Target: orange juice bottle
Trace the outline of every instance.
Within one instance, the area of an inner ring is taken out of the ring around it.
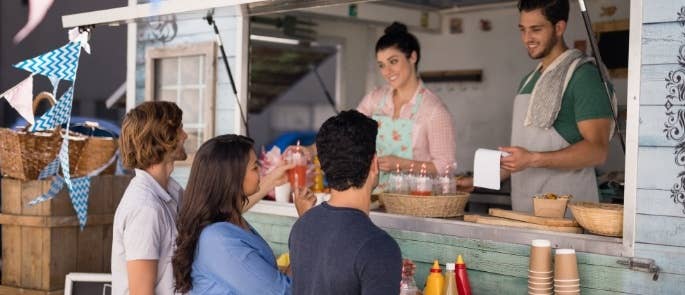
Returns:
[[[306,186],[306,172],[307,168],[306,165],[307,161],[299,141],[298,141],[294,151],[290,153],[288,157],[290,163],[294,163],[295,167],[289,170],[288,171],[288,178],[293,190],[298,188],[302,188]]]
[[[443,276],[441,273],[442,271],[439,264],[438,260],[434,260],[434,263],[426,280],[426,286],[424,290],[424,295],[442,295],[444,287],[445,281]]]

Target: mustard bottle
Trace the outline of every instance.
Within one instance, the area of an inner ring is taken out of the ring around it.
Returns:
[[[434,263],[426,280],[426,286],[423,293],[425,295],[442,295],[445,283],[440,266],[438,260],[434,260]]]
[[[319,161],[318,156],[315,156],[313,160],[314,168],[314,175],[313,184],[311,188],[312,192],[323,192],[324,190],[324,178],[322,169]]]

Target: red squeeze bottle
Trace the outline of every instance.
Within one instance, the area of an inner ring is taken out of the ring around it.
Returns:
[[[457,285],[458,295],[472,295],[471,290],[467,272],[466,266],[461,255],[458,255],[455,274]]]

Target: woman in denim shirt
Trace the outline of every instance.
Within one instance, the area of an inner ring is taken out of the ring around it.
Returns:
[[[176,243],[177,248],[172,261],[176,291],[183,293],[199,294],[291,294],[291,278],[278,270],[274,255],[267,243],[242,217],[241,211],[249,195],[255,193],[259,188],[259,168],[251,139],[240,135],[222,135],[209,140],[200,147],[193,162],[187,186],[177,222],[178,232]],[[312,207],[314,199],[312,193],[300,191],[296,197],[308,201],[307,208]]]

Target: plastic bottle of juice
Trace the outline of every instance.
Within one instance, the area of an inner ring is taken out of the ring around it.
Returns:
[[[288,171],[288,177],[291,184],[293,190],[298,188],[302,188],[306,186],[306,172],[307,168],[306,166],[307,162],[306,158],[299,141],[298,141],[294,151],[289,155],[289,162],[295,164],[295,167],[289,170]]]
[[[455,264],[453,263],[446,263],[446,271],[444,276],[445,282],[445,288],[443,294],[446,295],[459,295],[457,291],[457,286],[455,272]]]
[[[445,283],[443,275],[441,273],[441,269],[438,260],[434,260],[434,263],[426,280],[426,286],[424,290],[424,295],[442,295],[444,287],[444,283]]]
[[[315,156],[313,161],[314,167],[314,180],[313,178],[314,183],[312,186],[311,190],[314,192],[323,192],[324,190],[324,180],[323,172],[321,168],[318,156]]]
[[[456,272],[455,277],[457,284],[458,295],[471,295],[471,290],[467,271],[466,266],[461,255],[458,256],[456,263]]]

